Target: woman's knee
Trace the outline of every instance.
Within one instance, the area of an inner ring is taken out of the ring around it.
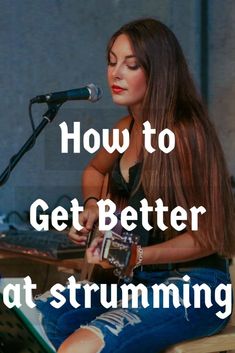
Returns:
[[[99,334],[98,330],[92,330],[85,328],[81,328],[75,332],[64,341],[60,347],[58,351],[58,353],[97,353],[101,352],[104,346],[104,342],[103,337]]]

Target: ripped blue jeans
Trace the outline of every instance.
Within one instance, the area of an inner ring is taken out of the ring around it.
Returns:
[[[131,304],[127,308],[123,308],[120,300],[118,308],[112,309],[105,309],[100,302],[100,294],[96,292],[92,293],[91,308],[83,308],[84,300],[80,290],[76,299],[82,305],[75,310],[68,300],[59,310],[49,305],[53,298],[49,298],[45,301],[36,299],[37,308],[41,311],[43,318],[42,322],[49,338],[55,347],[57,349],[65,339],[80,327],[84,327],[97,333],[102,338],[103,344],[102,353],[141,353],[146,351],[150,353],[156,353],[177,342],[212,335],[220,331],[228,323],[230,312],[223,318],[218,317],[218,312],[224,313],[226,309],[226,292],[222,289],[218,295],[218,289],[221,284],[227,286],[230,282],[229,274],[215,269],[197,268],[193,269],[152,272],[137,272],[134,277],[133,284],[143,283],[148,288],[148,306],[143,308],[141,297],[138,297],[138,307],[133,308]],[[174,292],[169,297],[167,308],[165,301],[166,294],[159,289],[158,307],[154,307],[154,295],[152,287],[161,284],[169,285],[174,284],[178,289],[180,306],[174,303]],[[201,305],[195,304],[195,299],[199,294],[194,291],[195,286],[206,284],[211,294],[211,298],[202,289],[199,301]],[[185,275],[189,276],[188,295],[191,305],[185,302]],[[69,294],[67,288],[62,294],[69,299]],[[118,299],[121,299],[121,289],[119,286]]]

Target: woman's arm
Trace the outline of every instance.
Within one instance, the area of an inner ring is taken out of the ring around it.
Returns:
[[[159,264],[172,263],[183,262],[188,261],[207,256],[215,252],[210,249],[204,248],[198,244],[192,234],[188,232],[186,232],[162,243],[150,246],[144,247],[143,250],[143,258],[142,265],[155,264]]]
[[[143,247],[143,257],[141,265],[149,265],[158,264],[175,263],[184,262],[207,256],[215,252],[210,249],[206,249],[201,246],[197,243],[192,235],[188,232],[187,232],[172,239],[159,244]],[[107,263],[104,261],[100,261],[99,250],[98,245],[99,241],[97,239],[93,241],[91,246],[87,251],[88,263],[98,264],[105,268],[107,267]]]
[[[115,161],[119,157],[119,152],[115,151],[112,153],[107,152],[104,148],[101,148],[95,156],[90,162],[84,170],[82,180],[82,184],[83,200],[90,198],[86,203],[84,212],[80,213],[79,220],[80,224],[83,225],[82,230],[78,231],[73,227],[70,230],[68,234],[69,238],[80,245],[84,245],[86,241],[88,234],[97,220],[98,218],[98,208],[96,199],[100,199],[106,174],[110,171]],[[130,125],[131,119],[130,115],[120,119],[114,128],[119,130],[120,132],[126,128],[128,129]],[[110,141],[109,142],[112,146],[112,132],[109,136]],[[122,134],[120,134],[120,144],[122,144]]]

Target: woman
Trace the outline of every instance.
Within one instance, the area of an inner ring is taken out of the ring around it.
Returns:
[[[184,208],[189,216],[190,207],[205,206],[206,212],[199,217],[199,226],[197,231],[193,231],[190,217],[185,221],[186,229],[177,232],[171,225],[170,213],[166,213],[164,220],[166,231],[161,231],[157,226],[156,218],[150,216],[149,221],[153,227],[153,231],[146,231],[139,219],[135,233],[140,235],[140,246],[138,246],[133,282],[147,285],[173,283],[178,287],[181,297],[186,273],[190,278],[190,291],[194,284],[206,284],[213,290],[221,283],[228,284],[230,280],[225,258],[233,254],[234,207],[229,179],[220,145],[217,137],[200,97],[196,91],[181,49],[173,33],[163,24],[153,19],[141,19],[124,25],[110,39],[107,50],[108,68],[108,81],[114,103],[128,107],[129,115],[121,119],[116,125],[118,130],[130,129],[130,143],[128,149],[121,155],[116,151],[110,154],[104,149],[100,150],[85,169],[83,176],[84,212],[79,216],[83,229],[78,233],[73,227],[69,233],[70,238],[79,244],[85,244],[89,232],[98,218],[98,209],[97,202],[100,198],[105,175],[110,174],[110,199],[130,205],[140,214],[140,201],[145,197],[151,206],[155,206],[155,200],[160,199],[172,210],[177,206]],[[94,294],[93,307],[88,310],[66,306],[61,309],[49,309],[48,303],[37,303],[40,310],[47,313],[44,318],[44,324],[49,337],[60,353],[131,352],[142,352],[146,350],[153,353],[159,352],[168,346],[179,341],[214,334],[224,327],[229,318],[221,319],[215,314],[220,309],[212,295],[213,304],[209,309],[204,301],[200,308],[182,306],[177,309],[170,300],[169,308],[153,308],[103,309]],[[166,128],[170,129],[175,135],[175,148],[169,153],[165,153],[158,148],[156,136]],[[156,131],[151,142],[156,151],[150,154],[143,145],[143,124],[147,120]],[[88,262],[106,265],[99,260],[98,241],[94,241],[87,251]]]

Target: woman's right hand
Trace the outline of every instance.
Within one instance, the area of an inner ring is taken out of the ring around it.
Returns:
[[[72,226],[69,231],[68,236],[70,240],[79,245],[82,246],[86,245],[87,239],[89,233],[93,228],[94,225],[98,219],[99,213],[98,206],[96,205],[92,205],[88,207],[85,210],[79,214],[79,223],[84,227],[79,231],[77,230]]]

